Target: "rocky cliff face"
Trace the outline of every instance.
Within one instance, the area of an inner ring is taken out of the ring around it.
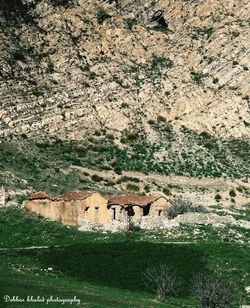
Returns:
[[[249,26],[249,0],[232,1],[206,0],[150,0],[146,1],[118,0],[94,1],[80,0],[76,1],[54,0],[14,0],[0,2],[1,31],[0,36],[0,88],[1,94],[0,117],[0,138],[16,135],[40,138],[79,140],[99,129],[105,129],[119,139],[125,131],[143,134],[151,142],[157,140],[158,137],[151,125],[156,121],[166,121],[172,125],[177,135],[181,126],[200,133],[205,131],[221,139],[232,137],[248,139],[250,135],[249,68],[250,43]]]

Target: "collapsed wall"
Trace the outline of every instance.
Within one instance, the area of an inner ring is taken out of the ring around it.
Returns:
[[[223,216],[213,213],[192,213],[190,212],[179,215],[173,219],[169,219],[166,217],[159,217],[145,216],[140,218],[133,221],[131,230],[129,229],[129,225],[128,221],[111,221],[103,226],[102,227],[98,227],[85,221],[82,224],[79,229],[81,231],[91,231],[114,232],[120,232],[138,230],[160,230],[176,228],[187,225],[199,226],[200,225],[210,225],[216,228],[222,228],[226,226],[235,227],[239,227],[245,229],[250,229],[250,222],[242,219],[237,220],[231,215],[227,215]]]

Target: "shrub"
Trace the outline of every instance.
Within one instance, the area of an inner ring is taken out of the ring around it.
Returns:
[[[174,65],[173,61],[168,58],[164,58],[155,56],[152,60],[151,65],[152,69],[157,68],[157,67],[160,68],[167,68],[169,69],[173,67]]]
[[[67,8],[71,3],[71,1],[65,0],[51,0],[52,5],[55,6],[63,6]]]
[[[218,202],[220,202],[222,198],[223,197],[219,194],[216,194],[215,196],[215,200]]]
[[[99,182],[103,180],[103,178],[95,174],[91,176],[92,181],[97,182]]]
[[[157,121],[160,122],[166,122],[166,118],[160,115],[157,117]]]
[[[127,184],[126,188],[128,191],[139,192],[140,191],[140,187],[136,185],[131,184]]]
[[[111,133],[107,133],[106,136],[109,140],[114,140],[115,138],[113,134]]]
[[[220,274],[216,276],[211,274],[206,276],[204,275],[199,275],[195,280],[193,288],[193,292],[195,297],[199,303],[199,307],[204,308],[223,308],[232,307],[234,300],[233,296],[234,292],[232,285],[224,279],[224,277]]]
[[[236,188],[236,190],[242,193],[243,193],[244,187],[240,186]]]
[[[96,136],[101,136],[101,131],[97,129],[96,129],[94,133]]]
[[[165,264],[160,264],[160,265],[147,268],[143,274],[142,277],[144,284],[156,294],[156,299],[161,303],[165,302],[167,297],[173,295],[177,293],[177,290],[180,285],[180,281],[177,277],[175,270],[169,267]]]
[[[215,30],[211,27],[207,28],[208,27],[198,28],[200,27],[196,27],[192,29],[191,36],[193,39],[197,40],[201,38],[204,38],[209,39],[213,33],[214,31]]]
[[[27,139],[28,137],[26,133],[21,133],[21,137],[24,139]]]
[[[171,192],[169,188],[167,187],[163,189],[163,193],[168,196],[172,195],[171,194]]]
[[[16,61],[20,61],[25,62],[25,57],[23,53],[21,52],[23,51],[17,51],[13,53],[13,59]]]
[[[84,157],[85,155],[87,150],[84,146],[79,144],[79,145],[76,146],[76,153],[79,155],[77,156]]]
[[[134,131],[130,131],[132,132],[128,132],[126,136],[126,139],[129,141],[133,141],[137,140],[139,136],[138,132]]]
[[[138,232],[141,231],[140,226],[136,225],[135,224],[134,222],[130,221],[128,227],[128,231],[134,232]]]
[[[106,19],[110,18],[110,16],[102,7],[97,13],[97,20],[99,24],[102,24]]]
[[[180,198],[176,198],[171,202],[171,206],[165,209],[165,213],[168,217],[168,218],[172,219],[176,217],[181,214],[183,214],[187,212],[204,212],[205,210],[206,209],[202,206],[193,206],[193,205],[190,201],[184,200]]]
[[[123,176],[119,179],[121,184],[121,182],[124,182],[131,181],[132,182],[139,183],[140,181],[140,179],[139,178],[124,176]]]
[[[17,203],[20,205],[22,205],[22,204],[27,198],[27,196],[23,195],[17,195],[15,198]]]
[[[128,108],[128,104],[124,102],[121,104],[121,108]]]
[[[229,193],[230,197],[234,197],[232,198],[236,197],[236,193],[233,189],[229,191]]]
[[[114,169],[115,173],[117,173],[119,175],[123,174],[122,173],[122,168],[119,166],[115,166]]]
[[[149,119],[148,122],[149,125],[154,125],[155,123],[156,122],[152,119]]]
[[[89,179],[85,178],[79,178],[79,182],[82,183],[88,183],[89,181]]]
[[[115,182],[111,181],[107,181],[106,184],[106,186],[114,186],[115,184]]]
[[[27,17],[28,12],[30,7],[29,6],[28,4],[24,4],[21,0],[10,0],[6,1],[0,1],[0,10],[4,15],[6,17],[9,19],[10,17],[14,17],[16,18],[21,16],[22,17]]]
[[[213,79],[213,84],[217,84],[219,81],[220,80],[216,77],[214,78]]]
[[[191,73],[191,77],[194,82],[198,85],[202,85],[203,81],[204,78],[207,77],[207,74],[203,74],[202,72],[196,72],[192,71]]]

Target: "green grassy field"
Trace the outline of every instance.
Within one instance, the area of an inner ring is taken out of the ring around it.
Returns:
[[[168,243],[178,241],[182,242],[186,239],[182,235],[174,237],[164,231],[154,232],[141,231],[132,233],[128,232],[114,234],[94,232],[80,232],[72,227],[68,227],[36,217],[19,208],[1,208],[0,213],[0,248],[10,248],[0,251],[0,307],[44,307],[44,303],[28,304],[13,304],[3,302],[3,295],[17,296],[25,298],[30,295],[48,298],[51,296],[61,298],[77,298],[81,300],[81,305],[87,307],[198,307],[190,292],[193,278],[199,272],[221,271],[227,279],[234,284],[235,295],[239,303],[248,303],[244,287],[250,284],[247,274],[249,273],[249,249],[247,245],[230,242],[208,227],[203,230],[203,234],[207,234],[206,240],[204,237],[189,239],[190,243],[176,244]],[[143,285],[142,274],[147,266],[160,264],[158,263],[166,263],[176,270],[183,282],[179,293],[165,304],[160,305],[155,300],[155,296]],[[19,250],[15,248],[32,246],[46,246],[39,249],[30,248]],[[63,305],[54,303],[53,307],[58,307]],[[189,232],[191,231],[183,227],[183,231]]]

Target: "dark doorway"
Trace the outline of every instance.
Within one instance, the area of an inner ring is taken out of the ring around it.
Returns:
[[[116,208],[112,208],[112,212],[114,212],[112,214],[113,220],[116,220]]]
[[[150,206],[151,205],[147,205],[147,206],[143,208],[143,216],[147,216],[149,214]]]

